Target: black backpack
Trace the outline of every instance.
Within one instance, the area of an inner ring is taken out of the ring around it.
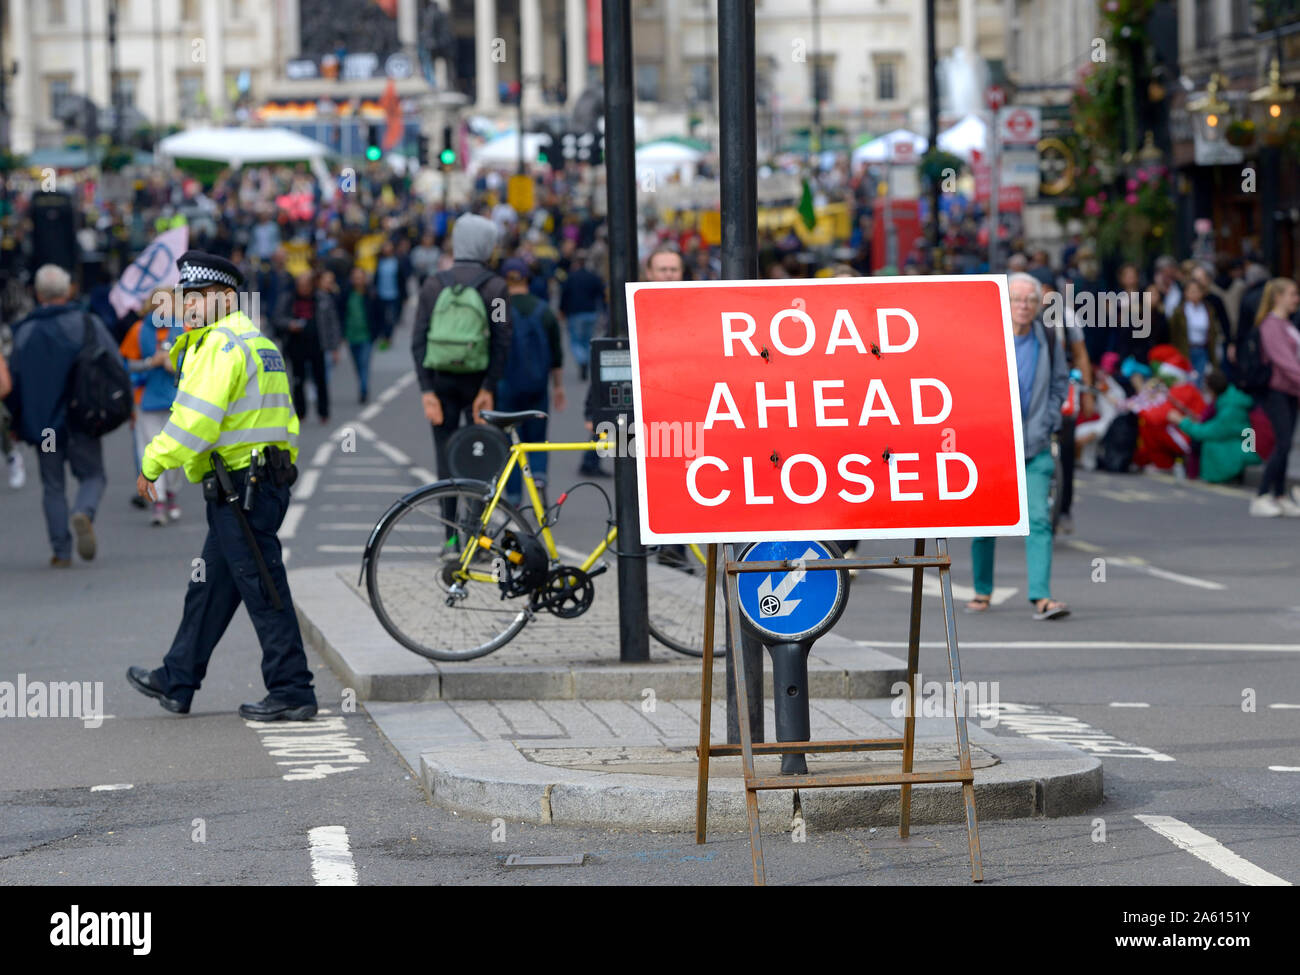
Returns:
[[[1237,356],[1233,371],[1234,384],[1247,393],[1253,396],[1259,396],[1267,393],[1271,377],[1272,365],[1264,359],[1259,328],[1251,328],[1237,345]]]
[[[1097,456],[1097,469],[1127,474],[1137,445],[1139,425],[1138,417],[1131,413],[1122,413],[1115,417],[1099,444]]]
[[[72,430],[94,437],[101,437],[125,423],[132,415],[134,403],[130,378],[118,355],[101,345],[97,339],[94,321],[90,315],[84,315],[83,341],[69,376],[67,388],[67,423]]]

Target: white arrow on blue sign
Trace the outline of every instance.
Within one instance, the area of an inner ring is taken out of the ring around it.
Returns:
[[[816,638],[831,628],[842,610],[845,596],[845,573],[826,569],[810,571],[801,564],[816,560],[839,557],[839,552],[819,542],[759,542],[746,547],[741,553],[738,561],[792,561],[800,564],[790,571],[782,573],[741,573],[738,578],[739,607],[746,623],[763,642],[797,642]]]

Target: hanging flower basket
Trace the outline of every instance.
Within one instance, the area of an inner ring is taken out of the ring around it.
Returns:
[[[1256,133],[1255,124],[1249,120],[1235,120],[1226,127],[1225,138],[1228,143],[1236,147],[1245,148],[1254,144]]]

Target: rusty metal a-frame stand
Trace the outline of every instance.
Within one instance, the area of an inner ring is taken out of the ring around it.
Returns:
[[[974,792],[974,782],[965,714],[959,700],[961,681],[947,539],[937,539],[937,554],[925,556],[925,539],[916,539],[913,556],[825,559],[796,564],[790,561],[738,562],[729,544],[723,568],[726,577],[732,645],[728,650],[739,658],[740,621],[737,576],[739,572],[787,572],[801,567],[810,571],[848,569],[911,569],[912,577],[907,679],[908,693],[903,737],[844,741],[752,743],[744,666],[734,667],[741,744],[710,744],[710,731],[718,558],[718,544],[708,545],[697,791],[696,843],[706,842],[709,757],[742,755],[745,794],[755,885],[766,885],[758,805],[759,790],[886,785],[900,785],[900,838],[909,837],[912,785],[926,783],[960,783],[962,787],[973,882],[983,879]],[[923,571],[927,568],[939,568],[949,661],[959,763],[959,769],[927,772],[913,772],[915,736],[915,681],[918,672]],[[754,755],[881,750],[902,749],[902,772],[825,775],[811,774],[761,777],[755,773]]]

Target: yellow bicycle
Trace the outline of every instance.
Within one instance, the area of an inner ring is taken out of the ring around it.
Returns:
[[[615,550],[617,531],[609,498],[600,487],[608,509],[608,530],[593,550],[576,564],[562,564],[552,529],[572,489],[547,506],[527,464],[529,454],[596,450],[610,446],[604,438],[588,442],[523,443],[515,427],[526,418],[546,416],[536,411],[513,412],[482,411],[482,419],[509,434],[508,458],[491,482],[456,477],[426,485],[396,500],[373,528],[363,554],[362,573],[373,610],[386,631],[408,649],[430,659],[446,661],[470,660],[487,654],[506,644],[542,611],[569,620],[585,614],[595,598],[593,579],[609,569],[602,557]],[[703,551],[693,545],[648,549],[649,633],[666,646],[685,655],[702,657],[705,580]],[[502,497],[514,470],[520,470],[533,521]]]

